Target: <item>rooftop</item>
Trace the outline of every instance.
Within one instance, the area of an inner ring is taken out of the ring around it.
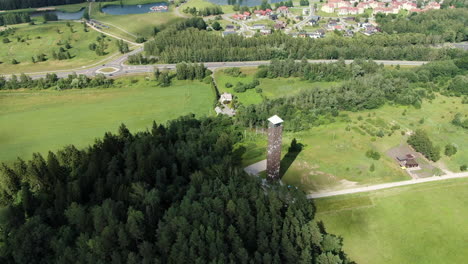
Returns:
[[[279,117],[276,115],[273,116],[268,119],[268,121],[276,125],[277,124],[279,124],[283,122],[283,120]]]

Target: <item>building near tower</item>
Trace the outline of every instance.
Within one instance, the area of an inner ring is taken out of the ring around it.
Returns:
[[[282,127],[283,120],[275,114],[267,120],[269,121],[268,128],[268,137],[267,160],[267,175],[268,179],[272,180],[276,180],[280,178],[280,169],[281,155],[282,135],[283,125]]]

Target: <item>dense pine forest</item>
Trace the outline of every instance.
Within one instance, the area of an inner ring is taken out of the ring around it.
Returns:
[[[28,8],[37,7],[41,7],[57,5],[74,4],[79,3],[86,2],[86,0],[1,0],[0,3],[0,10],[10,10]]]
[[[255,263],[349,263],[341,249],[341,239],[326,233],[323,226],[314,221],[314,207],[301,191],[276,184],[263,185],[259,178],[248,176],[238,166],[240,159],[232,145],[239,140],[241,134],[230,119],[220,117],[197,120],[190,115],[171,122],[166,126],[153,124],[151,130],[133,134],[122,124],[117,134],[106,133],[103,139],[98,140],[89,148],[81,150],[69,146],[55,153],[49,152],[46,158],[36,153],[30,161],[19,160],[11,166],[1,165],[0,202],[0,263]]]
[[[464,52],[460,50],[443,48],[437,49],[431,48],[426,45],[439,43],[443,40],[434,36],[414,33],[393,35],[357,36],[353,38],[346,38],[335,36],[322,39],[294,38],[278,31],[268,36],[259,36],[250,38],[234,35],[222,37],[203,30],[188,28],[184,30],[177,30],[173,28],[169,28],[160,32],[155,39],[145,44],[145,51],[147,55],[158,56],[160,61],[166,63],[193,62],[228,61],[248,61],[292,58],[293,59],[336,59],[340,58],[349,59],[361,58],[372,59],[403,60],[433,60],[447,58],[455,58]]]

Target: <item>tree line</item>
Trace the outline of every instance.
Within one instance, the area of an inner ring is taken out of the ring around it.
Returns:
[[[248,176],[240,167],[240,156],[232,147],[241,137],[241,132],[232,124],[232,120],[224,117],[195,119],[192,115],[169,122],[166,126],[154,124],[149,130],[133,134],[122,124],[117,134],[107,133],[86,149],[78,149],[71,145],[45,156],[35,153],[30,161],[18,159],[11,167],[4,164],[0,167],[2,179],[0,183],[0,262],[5,263],[224,263],[350,263],[342,249],[341,239],[329,233],[314,220],[315,208],[302,191],[278,184],[262,185],[260,178]]]
[[[223,37],[201,29],[202,27],[179,30],[170,27],[158,33],[158,37],[145,43],[145,51],[148,56],[155,56],[164,63],[193,62],[226,61],[249,61],[293,58],[291,59],[336,59],[340,58],[349,59],[361,58],[370,59],[405,60],[431,60],[460,57],[464,52],[463,50],[444,48],[435,49],[427,46],[439,40],[430,35],[411,33],[394,35],[378,34],[369,37],[358,35],[352,38],[346,38],[338,36],[334,36],[321,39],[299,38],[294,38],[281,32],[276,32],[267,36],[255,36],[250,38],[234,35]]]
[[[15,13],[11,13],[1,14],[0,17],[0,26],[5,26],[10,25],[23,23],[27,23],[31,22],[31,18],[28,12],[16,12]]]
[[[182,11],[185,13],[188,13],[192,15],[205,16],[217,15],[224,14],[224,13],[222,10],[221,6],[217,5],[213,6],[209,6],[204,8],[197,9],[196,7],[188,7]]]
[[[306,59],[296,63],[293,59],[283,60],[274,59],[267,65],[263,65],[259,66],[255,76],[258,78],[276,78],[281,77],[285,78],[294,77],[300,77],[306,80],[315,81],[334,81],[345,80],[371,73],[375,73],[381,69],[381,66],[373,61],[368,61],[360,59],[355,60],[354,63],[346,64],[344,60],[340,60],[332,63],[308,63]]]
[[[57,5],[75,4],[78,3],[86,2],[86,0],[4,0],[0,1],[0,10],[8,10],[21,9],[35,7],[41,7]]]
[[[56,74],[50,73],[46,74],[45,78],[33,79],[23,73],[18,77],[17,75],[13,75],[8,79],[0,75],[0,90],[12,90],[24,88],[29,89],[43,89],[54,88],[58,90],[69,89],[74,88],[79,89],[93,87],[100,87],[107,88],[112,86],[114,80],[106,78],[105,75],[101,74],[96,75],[93,79],[81,74],[79,76],[75,73],[69,75],[65,78],[58,78]]]

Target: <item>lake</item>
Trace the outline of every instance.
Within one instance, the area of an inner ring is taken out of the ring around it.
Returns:
[[[219,5],[231,5],[238,4],[242,6],[247,6],[251,7],[256,6],[260,6],[262,2],[262,0],[207,0],[210,2]],[[282,1],[284,2],[285,0],[269,0],[268,2],[273,5],[275,3],[281,2]]]
[[[107,14],[114,15],[138,14],[141,14],[153,12],[166,12],[168,11],[168,7],[167,3],[161,2],[157,2],[159,3],[144,4],[140,5],[108,5],[104,7],[101,8],[102,12]]]
[[[59,20],[77,20],[81,19],[84,13],[85,9],[84,8],[77,12],[72,12],[52,11],[43,11],[35,12],[31,13],[31,17],[38,17],[44,15],[45,13],[49,13],[56,14]]]

